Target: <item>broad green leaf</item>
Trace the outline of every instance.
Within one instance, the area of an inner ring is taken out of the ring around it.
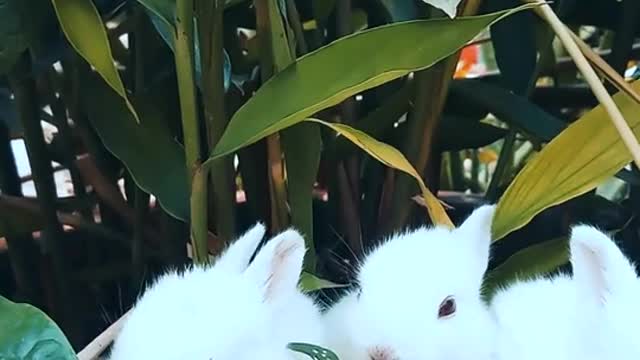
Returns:
[[[74,48],[89,64],[93,66],[100,75],[109,85],[125,102],[135,121],[139,122],[138,116],[127,96],[126,90],[115,66],[106,31],[99,14],[91,0],[52,0],[59,21],[62,29],[70,43]]]
[[[566,237],[561,237],[530,246],[516,253],[510,257],[504,262],[488,273],[483,284],[483,295],[489,298],[493,295],[496,290],[501,288],[516,280],[525,279],[550,273],[569,261],[568,241]]]
[[[479,80],[467,80],[463,81],[457,81],[452,84],[451,89],[456,95],[464,97],[473,106],[483,107],[489,111],[501,120],[531,135],[544,141],[549,141],[565,128],[566,124],[561,120],[549,114],[542,109],[525,98],[514,94],[498,86]]]
[[[548,208],[585,193],[593,189],[605,180],[615,174],[632,160],[630,155],[602,106],[597,106],[563,131],[530,160],[510,185],[498,203],[492,227],[494,241],[500,239],[509,233],[526,225],[535,215]],[[637,137],[640,132],[640,120],[637,115],[640,111],[640,105],[625,93],[618,93],[612,97]],[[635,91],[640,90],[640,80],[631,84]]]
[[[339,360],[337,356],[330,350],[316,345],[301,343],[290,343],[287,347],[293,351],[305,354],[309,356],[313,360]]]
[[[458,50],[488,26],[511,14],[536,6],[535,4],[528,4],[515,9],[481,16],[461,18],[456,20],[441,19],[413,21],[382,26],[345,37],[304,56],[265,83],[251,99],[236,112],[211,156],[215,158],[229,154],[244,146],[251,144],[275,132],[293,125],[323,109],[338,104],[350,96],[408,74],[413,71],[427,68]],[[282,101],[282,94],[287,94],[287,101]],[[368,61],[362,62],[364,56]]]
[[[353,143],[365,151],[371,156],[385,165],[403,172],[411,176],[417,181],[422,192],[422,195],[430,217],[435,224],[447,226],[452,228],[453,224],[438,199],[431,193],[418,173],[400,151],[389,145],[378,141],[363,132],[343,124],[331,123],[316,119],[306,119],[309,121],[316,122],[331,128],[339,134],[347,138]]]
[[[348,286],[344,284],[337,284],[327,280],[318,277],[308,272],[304,271],[301,275],[299,285],[301,289],[305,292],[312,292],[318,290],[330,288],[338,288]]]
[[[66,360],[77,359],[74,350],[58,326],[44,313],[31,305],[14,303],[0,296],[0,328],[2,332],[0,336],[0,359],[13,360],[42,360],[47,359]]]
[[[132,175],[134,180],[139,187],[157,197],[162,207],[173,216],[182,220],[189,220],[189,199],[185,165],[184,149],[173,137],[166,126],[166,122],[162,122],[164,114],[160,113],[151,96],[147,94],[140,98],[134,98],[136,105],[140,108],[141,120],[139,124],[134,122],[131,114],[114,93],[108,89],[105,83],[95,76],[87,73],[82,79],[86,95],[84,99],[90,120],[107,149],[123,162]]]

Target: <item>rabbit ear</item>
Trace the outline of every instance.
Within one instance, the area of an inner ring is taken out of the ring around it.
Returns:
[[[457,236],[461,238],[461,241],[466,243],[465,248],[470,250],[472,259],[472,263],[475,267],[474,271],[482,276],[486,270],[489,262],[491,241],[491,226],[495,209],[495,205],[483,205],[473,211],[469,217],[455,230]]]
[[[289,294],[293,291],[297,291],[298,282],[302,268],[305,251],[304,239],[296,230],[287,230],[268,241],[260,250],[253,261],[247,269],[245,273],[249,278],[264,289],[263,297],[265,301],[270,302]]]
[[[614,242],[608,236],[591,226],[582,225],[572,228],[570,243],[571,261],[573,269],[574,278],[580,290],[585,291],[585,295],[601,303],[605,302],[609,294],[619,293],[634,288],[637,277],[633,266]]]
[[[254,227],[247,231],[230,245],[215,262],[215,267],[223,268],[233,272],[241,273],[248,267],[251,257],[254,253],[258,245],[262,239],[265,233],[265,226],[261,223],[257,223]]]

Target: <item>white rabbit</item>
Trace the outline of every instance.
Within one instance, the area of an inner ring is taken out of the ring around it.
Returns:
[[[474,211],[471,215],[459,228],[451,230],[439,227],[423,228],[393,236],[367,255],[359,269],[357,280],[359,288],[343,297],[324,315],[328,346],[343,360],[435,360],[490,359],[493,349],[493,323],[487,308],[480,296],[482,280],[488,264],[490,243],[490,228],[494,210],[494,206],[482,206]]]
[[[294,230],[285,231],[267,242],[249,265],[249,261],[265,232],[264,226],[258,224],[231,245],[211,268],[204,268],[195,266],[183,273],[172,272],[162,277],[144,293],[131,312],[114,344],[110,360],[139,360],[143,359],[166,360],[251,360],[260,359],[275,360],[304,359],[305,355],[295,353],[285,347],[291,342],[303,342],[322,345],[323,339],[320,312],[312,300],[300,292],[297,287],[305,250],[303,238]]]
[[[571,261],[574,275],[561,274],[550,278],[539,278],[519,282],[497,293],[491,302],[491,310],[497,321],[498,332],[497,345],[498,360],[571,359],[595,360],[610,359],[636,359],[640,357],[640,339],[633,330],[640,319],[637,304],[640,299],[640,285],[633,267],[612,240],[593,227],[581,225],[573,228],[570,241]]]

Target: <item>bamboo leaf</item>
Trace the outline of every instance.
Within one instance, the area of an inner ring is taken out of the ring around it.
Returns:
[[[74,350],[58,326],[43,312],[28,304],[16,304],[0,296],[0,327],[2,331],[0,338],[0,359],[14,360],[23,359],[53,359],[68,360],[77,359]]]
[[[93,66],[100,75],[109,85],[124,101],[138,123],[140,119],[128,98],[122,81],[115,66],[106,31],[99,14],[93,3],[89,0],[52,0],[59,22],[66,37],[74,48],[89,64]]]
[[[337,284],[327,280],[318,277],[308,272],[304,271],[301,275],[299,285],[301,289],[305,292],[310,292],[323,289],[332,288],[338,288],[348,286],[344,284]]]
[[[534,216],[545,209],[590,191],[608,178],[614,175],[631,161],[631,156],[602,106],[597,106],[563,131],[527,164],[510,185],[498,203],[492,227],[493,239],[497,240],[527,224]],[[640,120],[637,115],[640,111],[640,105],[625,93],[621,92],[612,97],[636,136],[640,133]],[[640,88],[640,81],[636,81],[631,86],[637,92]]]
[[[87,73],[83,78],[83,87],[87,94],[84,98],[90,120],[107,149],[122,161],[131,173],[136,184],[141,188],[157,197],[162,207],[175,217],[182,220],[189,220],[189,194],[185,169],[185,160],[184,149],[174,138],[161,120],[163,115],[147,96],[136,100],[136,104],[140,107],[142,118],[140,124],[136,124],[122,102],[107,87],[105,83],[95,76]]]
[[[419,184],[430,217],[435,224],[443,225],[452,228],[453,224],[446,213],[439,200],[429,191],[424,182],[418,173],[400,151],[389,145],[381,142],[358,130],[343,124],[331,123],[316,119],[307,119],[307,121],[316,122],[331,128],[339,134],[347,138],[353,143],[365,151],[371,156],[385,165],[406,173],[414,178]]]
[[[419,20],[382,26],[342,38],[301,58],[265,83],[251,99],[236,112],[223,136],[210,157],[215,158],[226,155],[278,131],[298,123],[322,109],[338,104],[350,96],[408,74],[413,71],[427,68],[458,50],[488,26],[511,14],[537,6],[536,4],[528,4],[511,10],[486,15],[455,19]],[[287,101],[282,101],[283,93],[287,93]],[[363,56],[369,57],[367,62],[361,62]]]

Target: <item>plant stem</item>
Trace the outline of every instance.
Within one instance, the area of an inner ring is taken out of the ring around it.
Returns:
[[[16,105],[24,131],[24,139],[34,179],[35,186],[45,221],[43,235],[45,248],[45,252],[50,252],[53,266],[56,295],[54,302],[55,311],[60,317],[60,322],[70,335],[71,342],[78,343],[82,335],[74,314],[74,299],[69,281],[68,261],[64,249],[64,232],[61,224],[58,219],[56,206],[57,195],[51,163],[48,155],[40,121],[37,94],[34,79],[30,77],[31,71],[30,54],[24,53],[9,74],[9,81],[15,97]]]
[[[222,135],[228,123],[228,119],[225,112],[224,66],[223,21],[224,1],[212,0],[196,0],[196,10],[202,69],[202,88],[205,122],[207,130],[208,150],[212,151]],[[235,195],[235,187],[233,163],[233,157],[229,156],[214,163],[211,172],[213,203],[212,215],[215,220],[215,229],[219,239],[223,242],[230,241],[235,234],[235,214],[236,210]]]
[[[571,35],[566,27],[560,20],[548,4],[542,3],[540,7],[536,8],[538,13],[553,29],[567,51],[575,62],[577,67],[582,74],[594,93],[596,97],[608,114],[612,122],[630,153],[636,166],[640,166],[640,145],[632,131],[625,120],[624,117],[587,60],[580,50],[578,46],[573,40]],[[525,0],[529,2],[533,1]]]
[[[201,152],[200,129],[197,110],[194,62],[194,5],[193,0],[181,0],[176,2],[176,21],[175,56],[181,111],[188,181],[191,197],[191,240],[194,250],[194,262],[203,263],[208,262],[208,256],[202,254],[195,251],[207,248],[207,219],[206,206],[195,206],[206,199],[193,199],[206,191],[206,180],[202,184],[200,176],[206,178],[206,174],[200,171],[201,163]],[[195,177],[196,172],[200,175],[194,187]]]
[[[193,251],[193,259],[198,263],[207,263],[209,260],[208,252],[207,201],[207,187],[208,179],[207,174],[210,172],[205,167],[199,167],[194,175],[193,180],[190,200],[192,213],[191,220],[191,239],[203,239],[200,241],[192,241]]]

